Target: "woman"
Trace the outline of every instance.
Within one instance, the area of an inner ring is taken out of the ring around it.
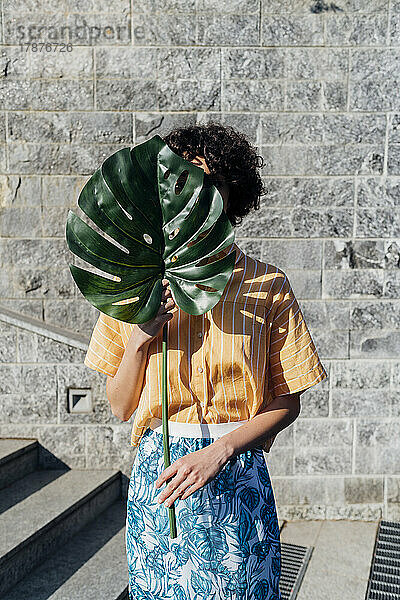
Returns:
[[[113,414],[125,422],[135,412],[130,444],[138,447],[129,482],[126,527],[126,547],[129,570],[129,598],[158,600],[280,600],[281,547],[275,500],[263,449],[268,452],[278,432],[295,420],[300,412],[300,393],[327,377],[288,279],[282,269],[249,257],[235,243],[211,258],[213,261],[234,250],[236,258],[233,272],[217,305],[202,316],[188,315],[176,306],[165,278],[163,284],[162,303],[156,317],[145,324],[128,324],[101,313],[94,329],[85,361],[86,365],[107,374],[106,390]],[[163,138],[173,151],[203,168],[213,179],[223,198],[225,212],[235,227],[250,210],[259,208],[259,200],[264,191],[259,172],[261,158],[243,134],[217,123],[177,128]],[[168,375],[169,425],[171,464],[164,470],[161,394],[162,328],[168,322]],[[178,537],[170,538],[168,507],[175,505]]]

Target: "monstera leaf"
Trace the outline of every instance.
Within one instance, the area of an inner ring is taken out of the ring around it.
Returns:
[[[187,313],[194,315],[202,314],[216,305],[233,270],[235,259],[234,251],[218,260],[208,260],[234,241],[233,228],[223,209],[223,199],[209,176],[199,167],[175,154],[160,136],[156,135],[147,141],[132,148],[123,148],[108,157],[85,184],[78,198],[78,206],[110,239],[101,235],[70,210],[68,214],[66,228],[66,240],[72,252],[98,269],[113,276],[109,278],[71,264],[70,269],[77,286],[88,301],[102,312],[119,320],[131,323],[143,323],[156,316],[161,302],[163,277],[167,278],[176,304]]]

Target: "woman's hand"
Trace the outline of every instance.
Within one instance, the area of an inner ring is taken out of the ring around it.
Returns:
[[[176,305],[171,292],[168,279],[162,279],[162,292],[161,303],[158,311],[154,318],[144,323],[138,324],[134,324],[132,329],[131,336],[137,344],[138,341],[142,344],[148,344],[159,334],[166,322],[172,319],[174,315],[172,311],[175,311]]]
[[[192,452],[178,459],[169,465],[160,475],[155,484],[157,489],[165,482],[169,481],[164,489],[158,496],[158,502],[165,502],[165,506],[169,507],[179,497],[183,500],[213,479],[223,467],[229,459],[228,451],[221,445],[214,442],[200,450]]]

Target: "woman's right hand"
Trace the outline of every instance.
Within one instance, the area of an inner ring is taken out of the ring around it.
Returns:
[[[166,278],[162,280],[163,288],[161,302],[161,304],[157,314],[154,318],[144,323],[135,323],[131,335],[137,336],[143,343],[150,342],[158,335],[166,322],[173,318],[173,314],[170,312],[174,309],[176,305],[172,297],[171,291],[169,287],[169,282]]]

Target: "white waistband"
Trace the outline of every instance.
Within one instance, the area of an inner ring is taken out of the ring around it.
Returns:
[[[194,438],[200,437],[207,438],[218,438],[234,430],[249,421],[247,420],[233,422],[208,424],[206,423],[193,423],[177,422],[169,420],[168,423],[168,431],[169,435]],[[162,420],[152,416],[149,427],[158,433],[162,433]]]

